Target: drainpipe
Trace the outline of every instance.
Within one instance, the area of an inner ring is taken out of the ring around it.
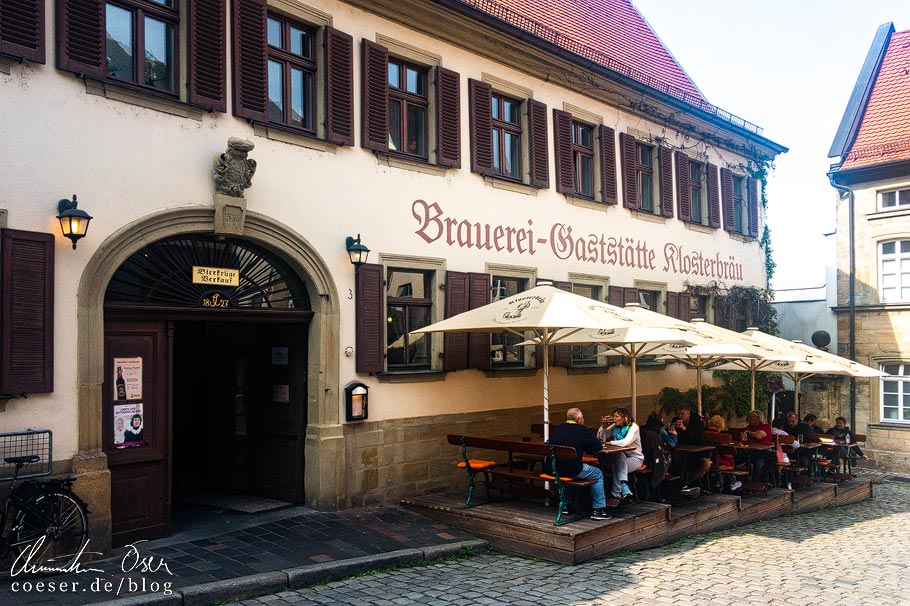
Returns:
[[[849,359],[855,362],[855,329],[856,325],[855,284],[855,258],[854,193],[851,188],[836,183],[834,173],[828,173],[829,181],[832,186],[840,192],[848,196],[848,237],[849,259],[848,304],[848,321]],[[850,377],[850,426],[855,432],[856,424],[856,378]]]

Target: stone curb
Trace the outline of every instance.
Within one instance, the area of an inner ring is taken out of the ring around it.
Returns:
[[[148,594],[100,602],[92,606],[208,606],[229,600],[240,600],[288,590],[300,589],[317,583],[336,581],[370,571],[404,566],[420,562],[459,556],[465,549],[484,550],[490,546],[486,540],[475,539],[417,549],[406,549],[292,568],[274,572],[263,573],[190,586],[175,590],[172,595]]]

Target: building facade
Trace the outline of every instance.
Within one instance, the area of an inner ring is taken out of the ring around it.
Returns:
[[[254,494],[326,509],[394,502],[402,496],[449,487],[456,479],[445,434],[522,431],[541,416],[540,355],[503,336],[411,336],[411,330],[547,280],[586,296],[619,304],[634,301],[679,317],[711,316],[711,301],[688,286],[766,286],[759,182],[752,171],[785,150],[757,127],[708,103],[630,2],[559,3],[544,15],[530,2],[269,0],[110,0],[13,3],[23,28],[0,24],[0,110],[6,115],[0,169],[3,192],[3,431],[48,428],[54,431],[54,472],[75,474],[77,491],[90,504],[95,548],[169,533],[174,499],[196,490]],[[597,415],[628,397],[628,366],[606,363],[593,347],[558,350],[549,383],[553,413],[580,403]],[[690,386],[692,373],[674,363],[639,374],[640,410],[648,410],[662,386]],[[57,201],[74,195],[93,220],[75,249],[59,232]],[[358,243],[371,250],[366,265],[353,267],[347,249]]]
[[[877,463],[887,468],[905,468],[910,461],[910,302],[910,137],[910,109],[905,105],[910,86],[906,73],[910,55],[910,31],[897,32],[891,23],[880,26],[861,71],[829,155],[836,159],[828,176],[839,191],[837,210],[838,262],[838,335],[839,353],[892,375],[877,381],[856,381],[855,388],[842,391],[841,414],[851,419],[858,433],[867,433],[869,449]]]

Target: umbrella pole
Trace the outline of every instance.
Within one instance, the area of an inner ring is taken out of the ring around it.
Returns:
[[[696,383],[697,393],[697,412],[700,417],[702,414],[702,374],[701,356],[697,356],[696,359],[697,379]]]
[[[543,433],[544,442],[549,441],[549,404],[548,381],[548,373],[549,369],[548,358],[548,329],[544,329],[543,338],[543,401],[544,416]]]
[[[751,365],[751,406],[750,410],[755,410],[755,385],[756,371],[754,365]]]
[[[799,418],[799,392],[801,377],[796,373],[794,383],[795,383],[794,400],[794,410]]]
[[[631,361],[631,413],[632,419],[637,419],[637,368],[636,370],[637,362],[637,357],[633,357]]]

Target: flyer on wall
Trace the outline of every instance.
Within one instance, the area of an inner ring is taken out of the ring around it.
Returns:
[[[113,409],[114,421],[114,447],[119,448],[125,448],[139,446],[145,443],[144,432],[143,403],[130,403],[114,405]]]
[[[113,398],[117,401],[142,399],[142,357],[135,357],[133,358],[114,358],[114,373]]]

